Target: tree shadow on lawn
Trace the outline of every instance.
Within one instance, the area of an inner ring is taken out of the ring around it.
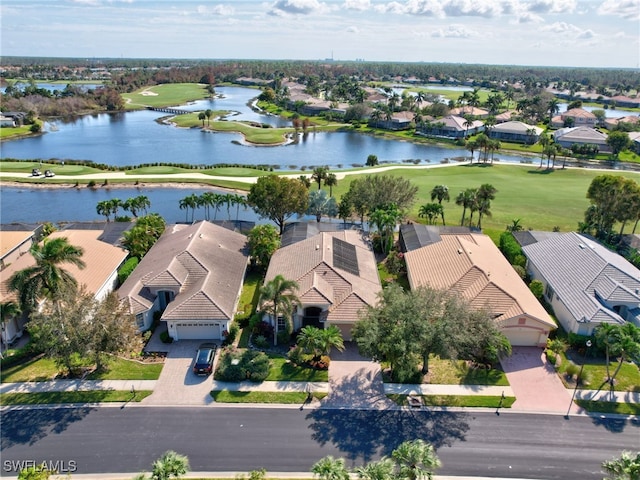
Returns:
[[[384,410],[316,409],[308,414],[307,418],[314,422],[309,425],[313,431],[312,438],[322,446],[328,443],[336,447],[351,461],[361,460],[368,462],[377,457],[384,455],[388,456],[404,441],[420,439],[430,443],[437,449],[443,446],[449,446],[455,441],[465,440],[465,435],[469,428],[467,421],[468,414],[453,412],[436,412],[405,410]]]
[[[33,445],[50,434],[59,434],[66,430],[70,424],[81,420],[95,409],[94,407],[68,408],[31,409],[11,409],[2,413],[2,435],[0,441],[0,452],[15,445],[24,444]]]
[[[544,167],[540,168],[540,166],[538,169],[534,170],[528,170],[527,173],[532,174],[545,175],[550,174],[555,172],[557,170],[554,168],[548,168]]]

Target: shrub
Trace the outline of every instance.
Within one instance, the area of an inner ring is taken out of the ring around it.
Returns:
[[[88,188],[92,188],[96,187],[96,182],[94,180],[90,180],[87,185]]]
[[[294,364],[299,366],[305,363],[306,356],[302,348],[298,345],[294,345],[288,352],[288,359]]]
[[[265,336],[261,335],[257,335],[253,340],[253,344],[258,348],[264,349],[269,347],[269,342]]]
[[[569,360],[565,369],[565,373],[567,377],[567,378],[571,379],[577,376],[579,372],[580,368],[579,366],[574,363],[570,361]]]
[[[406,273],[406,266],[403,253],[401,252],[391,251],[387,257],[385,262],[386,268],[388,272],[394,275],[401,275]]]
[[[557,357],[555,353],[554,352],[550,350],[546,350],[545,353],[547,361],[552,365],[555,365],[557,361]]]
[[[168,344],[173,342],[173,338],[169,335],[167,331],[163,331],[160,335],[160,338],[163,343],[167,343]]]
[[[538,280],[533,280],[529,285],[529,287],[531,291],[538,300],[542,299],[544,292],[544,286],[542,282]]]
[[[290,343],[291,337],[290,333],[285,330],[283,330],[278,332],[277,337],[277,341],[278,345],[286,345]]]
[[[262,352],[251,350],[246,350],[241,353],[237,352],[228,352],[222,357],[215,374],[215,379],[223,381],[236,382],[242,381],[247,379],[254,382],[262,382],[267,378],[270,366],[270,361],[267,355]]]
[[[591,377],[590,373],[586,370],[583,369],[581,372],[579,370],[577,377],[577,382],[582,385],[589,385],[591,382]]]
[[[123,283],[133,271],[136,267],[138,265],[139,261],[137,257],[131,257],[122,265],[118,271],[118,278],[119,284]]]
[[[0,361],[0,365],[3,369],[22,362],[34,356],[36,353],[34,350],[33,344],[30,342],[18,349],[12,349],[4,352],[4,356]]]
[[[525,279],[527,274],[526,275],[526,271],[524,267],[520,265],[513,265],[513,267],[514,269],[521,279]]]
[[[318,360],[312,360],[310,363],[311,367],[320,370],[328,370],[330,363],[330,359],[328,356],[324,355]]]

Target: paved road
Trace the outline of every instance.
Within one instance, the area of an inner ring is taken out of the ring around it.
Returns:
[[[247,471],[263,467],[270,471],[306,472],[315,461],[326,455],[346,457],[350,467],[388,453],[405,439],[423,438],[435,445],[443,463],[441,474],[569,480],[599,479],[600,462],[620,454],[623,449],[636,450],[640,436],[640,422],[636,419],[611,419],[572,417],[568,420],[559,415],[538,415],[452,412],[348,410],[281,408],[192,407],[184,408],[125,406],[127,407],[3,409],[1,446],[3,475],[11,475],[7,468],[21,460],[75,462],[77,473],[128,472],[148,471],[153,460],[170,448],[189,456],[193,471]]]

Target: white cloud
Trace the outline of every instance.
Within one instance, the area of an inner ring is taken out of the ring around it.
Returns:
[[[640,20],[640,0],[606,0],[599,6],[598,13],[602,15],[613,15],[621,17],[628,20]]]
[[[576,7],[576,0],[535,0],[533,1],[527,1],[522,4],[524,5],[528,11],[539,14],[552,13],[570,13],[574,11]]]
[[[523,12],[518,14],[516,19],[516,23],[522,23],[520,24],[529,23],[540,23],[544,22],[544,19],[540,16],[530,12]]]
[[[577,38],[582,39],[591,39],[595,37],[596,35],[592,30],[588,29],[589,30],[585,30],[578,34]]]
[[[356,34],[360,33],[360,30],[355,26],[351,26],[346,29],[346,30],[348,33],[352,33]]]
[[[377,5],[373,8],[382,13],[392,13],[442,18],[447,17],[476,16],[490,18],[501,15],[503,9],[501,0],[407,0],[403,3],[396,1]]]
[[[499,16],[502,12],[502,8],[499,1],[493,0],[450,0],[443,3],[443,8],[446,15],[451,17],[466,16],[478,16],[488,18]]]
[[[345,9],[350,10],[365,11],[371,9],[371,4],[370,0],[345,0],[344,5]]]
[[[549,31],[556,34],[571,38],[576,39],[586,40],[595,38],[597,35],[593,30],[589,29],[582,29],[572,24],[564,22],[556,22],[548,26],[542,28],[542,30]]]
[[[218,15],[222,16],[233,15],[235,12],[234,7],[221,4],[211,7],[203,5],[199,5],[196,10],[197,10],[198,14],[205,15]]]
[[[444,29],[439,29],[432,32],[430,36],[437,38],[468,38],[478,35],[475,31],[465,28],[464,25],[458,24],[453,24]]]
[[[325,11],[327,10],[327,6],[324,4],[315,0],[277,0],[271,7],[269,14],[278,16],[285,15],[308,15]]]

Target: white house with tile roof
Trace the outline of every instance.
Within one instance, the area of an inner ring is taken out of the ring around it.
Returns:
[[[375,258],[370,244],[360,231],[352,230],[324,232],[281,248],[272,257],[265,278],[265,283],[281,274],[286,280],[295,280],[300,287],[294,292],[300,301],[293,316],[293,325],[294,331],[309,325],[324,328],[332,324],[340,328],[344,340],[351,341],[351,330],[358,319],[359,312],[369,306],[375,306],[381,287]],[[285,328],[284,319],[279,318],[278,332]],[[266,320],[273,324],[273,319],[266,316]]]
[[[136,315],[136,322],[142,331],[151,327],[154,312],[162,311],[161,321],[167,322],[168,333],[174,340],[191,339],[223,339],[223,332],[228,331],[237,308],[248,260],[246,236],[202,220],[192,225],[170,225],[157,242],[149,251],[119,290],[121,300],[127,302],[132,313]]]
[[[530,144],[534,144],[539,140],[540,136],[544,130],[540,127],[534,125],[530,125],[519,121],[509,121],[497,124],[488,131],[488,137],[510,142],[520,142]]]
[[[524,246],[523,251],[527,259],[527,270],[533,278],[541,281],[545,287],[545,298],[553,307],[556,317],[566,331],[584,335],[591,335],[596,327],[602,323],[624,324],[627,320],[640,326],[640,271],[620,255],[612,252],[593,240],[577,233],[572,232],[550,237],[541,241]]]
[[[597,145],[599,152],[610,152],[611,148],[607,143],[607,135],[593,128],[584,126],[578,127],[567,127],[559,129],[553,133],[554,141],[564,148],[570,149],[572,145]]]
[[[117,271],[128,255],[126,249],[103,240],[105,229],[71,229],[54,232],[47,239],[66,238],[71,245],[82,248],[83,254],[81,258],[86,266],[82,269],[72,264],[60,264],[62,268],[70,273],[79,285],[83,286],[99,301],[115,289],[117,282]],[[5,268],[0,271],[0,302],[17,301],[15,292],[10,291],[8,287],[9,278],[16,272],[35,266],[36,262],[31,253],[25,252]],[[16,318],[6,322],[3,332],[3,337],[7,343],[21,335],[25,320]]]
[[[401,226],[401,236],[410,287],[414,289],[424,286],[449,291],[464,298],[474,307],[491,312],[498,327],[514,346],[545,346],[549,333],[557,327],[555,323],[490,238],[476,231],[460,231],[460,227],[440,230],[436,227],[413,224]]]

